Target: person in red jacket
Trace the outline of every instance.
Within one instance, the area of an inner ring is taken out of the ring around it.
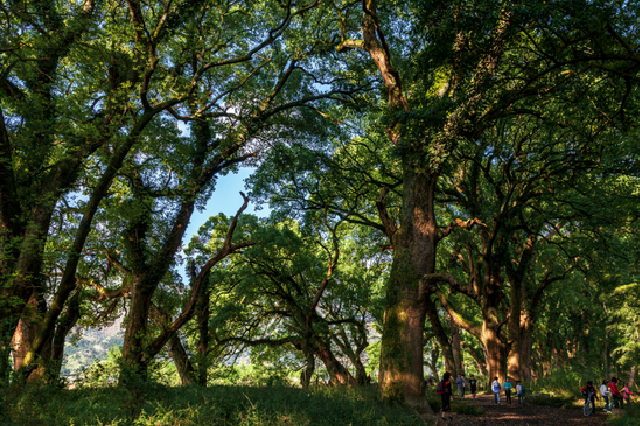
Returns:
[[[441,395],[441,415],[444,420],[445,417],[445,412],[450,411],[449,402],[452,398],[452,386],[449,380],[450,375],[448,372],[444,374],[443,380],[439,384],[437,389],[437,393]]]
[[[620,406],[622,406],[622,396],[621,392],[617,389],[616,385],[617,381],[617,379],[614,375],[608,385],[608,387],[610,391],[612,396],[612,400],[610,406],[610,410],[611,408],[612,410],[615,405],[616,400],[620,401]]]

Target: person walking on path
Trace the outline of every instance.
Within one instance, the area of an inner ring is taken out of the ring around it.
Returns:
[[[492,389],[494,393],[494,399],[495,405],[499,404],[501,402],[500,398],[501,386],[498,380],[498,377],[494,377],[494,381],[492,384]]]
[[[608,395],[609,391],[608,389],[606,380],[603,380],[602,383],[599,388],[602,399],[603,398],[605,402],[605,406],[604,411],[608,411],[609,407],[609,397]]]
[[[441,416],[443,420],[445,417],[445,413],[450,410],[449,402],[452,398],[452,386],[449,380],[449,373],[445,373],[442,380],[438,384],[437,392],[441,397]]]
[[[623,401],[625,398],[627,402],[627,405],[630,405],[630,395],[631,395],[635,394],[629,390],[628,386],[627,382],[623,383],[622,394]]]
[[[503,387],[504,389],[506,399],[508,404],[511,404],[511,393],[512,385],[511,385],[509,377],[507,377],[505,382],[504,383]]]
[[[617,389],[616,384],[618,379],[614,376],[608,385],[611,395],[612,398],[610,406],[610,411],[614,408],[616,401],[616,400],[620,400],[620,406],[622,409],[622,396],[621,392]]]
[[[464,398],[466,393],[467,387],[466,375],[464,374],[462,374],[463,387],[462,390],[462,397]]]
[[[524,401],[525,389],[524,385],[519,381],[517,381],[516,388],[517,395],[518,401],[519,406],[520,404],[524,405]]]
[[[589,401],[592,405],[592,409],[591,415],[595,415],[595,408],[596,390],[593,385],[592,381],[588,381],[586,386],[581,389],[581,393],[585,398],[585,406]]]
[[[462,374],[459,374],[455,381],[456,384],[458,389],[458,396],[460,397],[464,397],[464,388],[466,384],[466,382]]]
[[[474,375],[471,375],[469,383],[470,387],[470,391],[475,402],[476,398],[477,383],[474,377]]]

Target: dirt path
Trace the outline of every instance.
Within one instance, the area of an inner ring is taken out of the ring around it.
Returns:
[[[502,403],[498,405],[494,405],[494,397],[487,395],[479,395],[475,402],[469,397],[465,398],[465,402],[474,405],[481,405],[486,412],[480,416],[471,416],[454,413],[450,414],[452,418],[445,421],[440,420],[438,425],[491,426],[572,426],[576,425],[595,426],[601,426],[607,418],[607,413],[603,412],[601,405],[595,416],[585,417],[580,409],[565,409],[547,406],[529,404],[518,405],[517,400],[511,404]],[[441,413],[435,413],[439,417]]]

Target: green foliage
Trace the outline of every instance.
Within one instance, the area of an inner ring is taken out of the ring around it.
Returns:
[[[625,405],[623,409],[614,414],[610,415],[606,422],[607,425],[616,426],[637,426],[640,418],[640,403],[636,402],[630,405]]]
[[[568,409],[575,408],[583,408],[584,404],[584,400],[577,397],[558,396],[550,395],[540,395],[538,396],[534,396],[526,397],[526,403],[529,404],[551,406],[555,407]]]
[[[424,425],[423,421],[416,413],[397,408],[380,406],[375,400],[375,392],[371,389],[346,389],[320,388],[305,390],[278,387],[266,388],[219,386],[208,388],[191,387],[173,388],[147,386],[137,395],[122,388],[64,391],[34,388],[26,392],[16,401],[12,401],[9,407],[9,421],[22,426],[96,425],[143,426],[185,426],[270,425],[313,426],[328,425],[377,426],[390,425],[405,426]]]

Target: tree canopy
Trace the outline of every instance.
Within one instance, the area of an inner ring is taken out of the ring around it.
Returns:
[[[29,381],[56,381],[60,375],[65,341],[74,329],[107,325],[124,316],[123,350],[111,353],[123,386],[151,380],[147,370],[161,355],[170,357],[182,382],[207,385],[210,370],[250,352],[253,363],[281,364],[300,373],[300,383],[307,388],[320,360],[332,384],[359,385],[377,370],[381,400],[420,404],[425,388],[425,365],[436,376],[444,369],[456,375],[472,367],[478,374],[534,381],[578,361],[601,373],[633,369],[638,356],[637,253],[639,70],[636,3],[619,1],[409,2],[153,0],[63,2],[44,0],[0,5],[0,313],[0,380],[18,391]],[[246,166],[256,167],[235,216],[213,215],[194,237],[185,233],[194,212],[205,207],[220,177]],[[244,213],[248,203],[269,204],[271,217],[255,217]]]

